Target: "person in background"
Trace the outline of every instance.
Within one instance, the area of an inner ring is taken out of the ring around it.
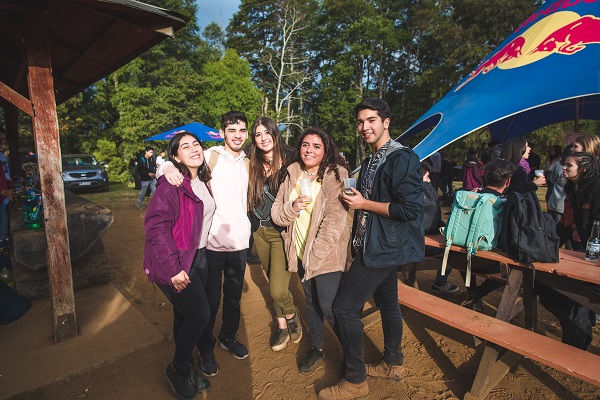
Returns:
[[[431,167],[431,170],[429,174],[430,182],[432,187],[437,191],[441,172],[442,162],[442,156],[440,152],[436,151],[430,155],[429,159]]]
[[[248,216],[248,170],[243,146],[248,136],[247,119],[244,113],[237,111],[229,111],[221,116],[221,126],[220,133],[224,140],[224,146],[214,146],[204,151],[204,155],[212,169],[211,189],[217,206],[213,223],[210,228],[206,252],[208,262],[207,297],[210,306],[211,316],[200,344],[200,369],[205,376],[212,377],[218,373],[218,365],[215,358],[214,351],[217,340],[213,334],[216,318],[223,295],[222,325],[218,336],[220,347],[228,351],[237,359],[245,359],[249,355],[247,347],[238,340],[236,335],[240,325],[241,315],[240,303],[246,267],[246,257],[251,231]],[[170,184],[177,186],[183,182],[183,175],[169,162],[165,162],[158,172],[163,173]]]
[[[549,213],[557,223],[557,232],[561,235],[559,231],[560,226],[559,222],[564,211],[565,200],[566,196],[565,188],[566,180],[562,173],[564,162],[571,152],[572,145],[567,145],[562,152],[562,157],[557,161],[552,163],[546,174],[548,189],[546,197],[548,214]],[[561,243],[564,242],[561,237]]]
[[[484,177],[485,185],[478,193],[486,194],[492,194],[501,199],[505,199],[505,194],[510,186],[516,168],[514,164],[508,160],[501,158],[497,158],[485,165]],[[475,276],[471,281],[471,286],[467,288],[467,298],[462,305],[471,308],[476,311],[482,312],[484,309],[482,299],[488,294],[504,285],[504,283],[493,279],[485,279],[483,283],[477,286],[477,280]],[[492,274],[500,272],[500,266],[498,262],[482,258],[474,257],[472,260],[472,272],[484,274],[488,273]],[[455,252],[450,252],[448,259],[449,265],[456,265],[465,264],[465,258],[464,254]],[[461,275],[466,281],[466,273],[461,270]],[[495,233],[499,235],[500,231]]]
[[[541,156],[534,152],[535,144],[532,142],[528,144],[531,149],[527,161],[528,167],[529,165],[530,172],[532,171],[539,170],[541,166]]]
[[[165,157],[166,156],[165,151],[161,151],[159,155],[156,159],[156,165],[158,169],[166,160]]]
[[[293,163],[287,168],[288,174],[279,191],[271,212],[274,222],[287,228],[283,233],[289,270],[298,273],[301,278],[306,300],[307,318],[312,346],[300,362],[299,370],[304,373],[312,372],[323,357],[323,320],[325,319],[337,335],[337,326],[333,311],[333,304],[342,278],[342,274],[346,269],[346,258],[350,232],[347,225],[348,211],[340,199],[343,189],[343,179],[348,177],[348,172],[337,148],[330,137],[321,128],[314,127],[306,129],[298,139]],[[302,193],[300,183],[301,178],[308,178],[311,183],[311,199]]]
[[[562,156],[562,148],[558,145],[554,145],[550,147],[545,164],[545,173],[547,184],[547,191],[545,197],[547,203],[553,190],[553,186],[554,182],[548,179],[549,175],[554,169],[557,163],[560,164],[563,159]]]
[[[535,176],[531,181],[528,176],[529,172],[528,170],[529,164],[525,161],[529,158],[530,148],[526,139],[521,137],[511,139],[506,142],[500,154],[500,158],[507,159],[515,165],[516,169],[511,179],[508,191],[513,191],[519,193],[524,193],[528,191],[537,191],[539,185],[543,185],[547,182],[544,176],[539,177]]]
[[[567,181],[565,188],[569,197],[569,202],[572,206],[577,231],[582,243],[582,252],[589,238],[594,220],[600,220],[600,165],[596,156],[585,152],[574,152],[567,157],[563,169],[563,174]],[[595,313],[586,307],[565,296],[553,288],[536,280],[534,288],[539,296],[542,305],[558,318],[562,331],[562,342],[584,350],[588,348],[593,338],[592,328],[596,321]],[[589,284],[585,286],[600,294],[600,286]]]
[[[442,221],[437,190],[435,190],[430,181],[430,166],[426,161],[421,161],[421,168],[423,176],[424,198],[423,209],[424,207],[424,230],[426,235],[439,233],[439,228],[445,226],[444,222]],[[449,283],[448,278],[451,272],[451,267],[446,268],[446,275],[441,275],[441,269],[437,272],[434,283],[432,286],[432,292],[441,293],[452,295],[459,291],[458,286]],[[425,246],[425,257],[443,254],[443,249],[430,246]]]
[[[486,151],[484,151],[481,155],[481,159],[482,163],[486,164],[492,161],[498,157],[501,149],[499,141],[495,140],[488,142]]]
[[[453,193],[453,184],[455,173],[455,168],[456,164],[451,157],[447,152],[442,152],[442,156],[440,178],[440,188],[442,192],[442,199],[444,200],[447,198],[452,197]]]
[[[573,208],[571,204],[568,195],[564,201],[563,213],[561,216],[557,226],[557,232],[561,240],[561,246],[564,242],[566,248],[581,251],[585,249],[586,243],[581,241],[576,227]],[[590,154],[599,159],[600,157],[600,136],[588,134],[577,137],[572,144],[571,152],[585,152]],[[561,169],[560,173],[564,172]]]
[[[477,152],[474,148],[470,148],[467,153],[466,159],[463,164],[463,190],[467,190],[470,191],[482,187],[483,181],[483,171],[484,165],[479,159]]]
[[[403,363],[402,342],[402,315],[398,301],[398,270],[405,265],[422,261],[424,256],[423,203],[423,184],[419,158],[412,150],[391,139],[389,130],[391,113],[389,106],[383,99],[370,97],[365,99],[356,106],[354,111],[359,133],[372,150],[372,154],[363,162],[354,195],[343,194],[342,198],[349,208],[355,211],[352,234],[352,254],[354,258],[334,302],[334,315],[338,324],[344,359],[342,379],[335,385],[322,389],[318,395],[320,400],[365,398],[370,393],[366,376],[402,381],[405,373]],[[384,355],[379,362],[365,365],[363,358],[363,328],[360,318],[360,310],[371,296],[380,310],[384,340]]]
[[[156,163],[153,156],[154,154],[154,148],[150,146],[146,146],[144,154],[137,162],[136,169],[140,177],[141,183],[141,188],[137,202],[137,209],[144,209],[143,201],[149,187],[153,196],[154,192],[155,194],[157,180],[156,179]]]
[[[159,179],[156,194],[151,200],[144,221],[146,236],[143,267],[149,281],[155,283],[173,306],[173,335],[175,342],[175,353],[173,359],[165,369],[164,375],[169,385],[179,399],[194,399],[196,392],[204,393],[210,389],[210,383],[198,373],[193,365],[192,351],[199,343],[210,317],[210,309],[205,291],[208,267],[205,252],[209,230],[215,209],[215,203],[207,186],[211,178],[210,171],[204,159],[201,144],[195,135],[185,132],[174,136],[169,143],[169,153],[174,167],[178,169],[184,177],[183,183],[178,187],[170,185],[163,176]]]
[[[7,159],[2,151],[0,151],[0,237],[4,237],[8,235],[9,227],[9,216],[8,205],[10,201],[14,200],[13,197],[14,182],[12,180],[10,173],[10,167]],[[6,133],[3,127],[0,126],[0,150],[3,150],[6,142]]]
[[[281,184],[288,175],[286,167],[292,151],[284,142],[276,122],[267,117],[260,117],[254,123],[251,133],[251,142],[248,147],[249,169],[249,177],[248,202],[250,210],[251,227],[258,255],[269,282],[269,291],[273,301],[276,320],[276,328],[271,340],[270,345],[273,351],[280,351],[286,348],[290,340],[294,343],[299,343],[302,337],[302,330],[292,294],[288,288],[293,270],[288,268],[283,239],[280,233],[284,228],[273,222],[271,218],[271,210]]]

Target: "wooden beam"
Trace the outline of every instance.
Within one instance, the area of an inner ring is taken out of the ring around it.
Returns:
[[[32,117],[34,116],[33,109],[30,101],[26,98],[20,94],[4,83],[0,81],[0,96],[7,101],[20,109],[27,114]]]
[[[61,155],[59,141],[59,133],[46,19],[43,13],[31,12],[24,14],[24,33],[28,65],[28,84],[30,97],[34,107],[33,127],[38,161],[44,211],[45,230],[47,242],[47,251],[49,282],[53,312],[54,338],[57,342],[64,338],[77,335],[77,329],[67,223],[64,189],[61,174]]]

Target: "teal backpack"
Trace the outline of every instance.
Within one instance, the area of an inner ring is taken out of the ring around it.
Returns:
[[[451,244],[467,248],[467,271],[465,285],[469,288],[471,277],[471,257],[476,254],[477,250],[490,250],[495,248],[502,225],[503,201],[493,194],[482,193],[460,190],[456,192],[447,225],[440,230],[446,239],[446,246],[442,263],[442,274],[445,275],[448,256]]]

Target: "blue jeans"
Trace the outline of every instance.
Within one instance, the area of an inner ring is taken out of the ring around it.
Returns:
[[[324,317],[339,338],[338,330],[333,311],[333,304],[339,289],[342,275],[340,271],[318,275],[302,283],[305,295],[307,312],[307,322],[309,327],[312,347],[313,346],[321,350],[323,349],[323,331],[324,325],[323,323]],[[302,279],[304,275],[304,270],[302,266],[301,260],[298,260],[298,273]]]
[[[402,316],[398,301],[398,283],[397,270],[402,266],[379,268],[366,268],[363,263],[362,255],[358,255],[354,259],[334,302],[334,313],[339,329],[340,340],[343,348],[345,363],[345,380],[355,384],[364,382],[367,378],[363,356],[363,327],[360,317],[361,309],[369,298],[373,296],[376,306],[380,309],[384,339],[384,360],[393,365],[403,365],[403,356],[401,347],[402,331]]]
[[[173,334],[176,345],[175,355],[173,361],[176,367],[181,368],[188,366],[192,363],[192,354],[194,346],[198,345],[210,317],[210,310],[206,296],[205,289],[208,268],[204,249],[199,249],[196,253],[189,275],[191,281],[185,289],[178,293],[174,292],[172,286],[159,284],[158,285],[161,290],[172,304],[174,317],[173,328]]]
[[[206,250],[208,265],[208,273],[206,289],[206,293],[210,309],[210,318],[204,335],[201,340],[202,344],[198,347],[203,354],[213,352],[216,343],[216,339],[213,333],[217,313],[220,305],[221,295],[221,289],[223,293],[223,300],[222,323],[219,339],[234,339],[238,330],[241,316],[240,305],[246,266],[246,257],[247,249],[237,251],[221,252]]]
[[[142,187],[138,196],[138,205],[141,206],[143,205],[144,198],[146,195],[147,190],[150,185],[151,194],[153,195],[156,189],[156,183],[157,183],[156,179],[153,179],[149,181],[141,181],[141,187]]]

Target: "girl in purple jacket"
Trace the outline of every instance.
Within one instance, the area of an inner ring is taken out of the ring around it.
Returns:
[[[168,152],[170,159],[184,176],[184,183],[178,187],[170,185],[162,176],[158,181],[156,191],[146,212],[144,225],[146,234],[144,268],[150,282],[155,282],[167,298],[172,303],[174,316],[173,333],[176,345],[174,357],[164,371],[165,378],[178,399],[194,399],[196,392],[207,392],[210,388],[210,383],[198,373],[193,364],[192,351],[202,337],[210,317],[210,311],[205,292],[207,269],[205,250],[210,226],[215,209],[215,203],[209,190],[210,171],[204,159],[201,143],[194,134],[183,132],[175,136],[169,143]]]

